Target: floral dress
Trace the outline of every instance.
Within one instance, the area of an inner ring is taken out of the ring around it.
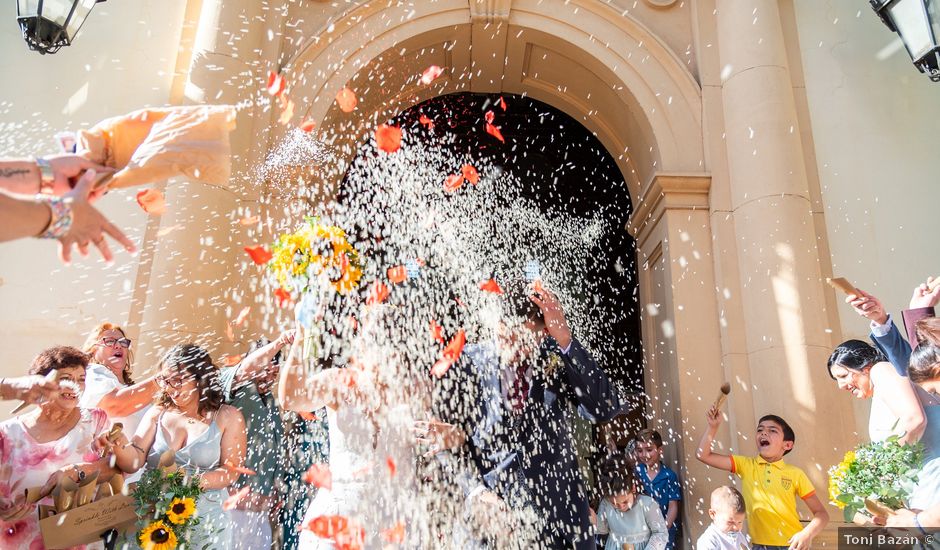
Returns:
[[[0,495],[4,498],[10,498],[14,495],[22,494],[27,488],[43,486],[53,472],[71,464],[96,461],[100,458],[93,448],[93,443],[97,436],[109,429],[108,416],[100,409],[80,409],[81,415],[75,427],[60,439],[44,443],[37,442],[27,431],[19,417],[0,422]],[[0,520],[0,548],[7,550],[45,550],[38,524],[38,516],[34,510],[21,519],[11,522]],[[51,498],[45,498],[40,504],[51,504]]]

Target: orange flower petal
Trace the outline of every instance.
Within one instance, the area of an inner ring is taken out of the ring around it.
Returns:
[[[388,286],[380,281],[374,281],[369,290],[366,301],[367,306],[382,303],[389,297],[390,293]]]
[[[421,77],[420,82],[425,85],[429,85],[444,72],[444,69],[436,65],[431,65],[423,72]]]
[[[450,341],[442,352],[441,357],[433,366],[431,370],[432,375],[438,378],[442,377],[459,358],[466,343],[466,335],[464,329],[460,329]]]
[[[433,319],[431,319],[429,328],[433,339],[443,344],[445,343],[442,331],[442,327]]]
[[[269,71],[267,86],[267,92],[273,96],[279,96],[284,92],[286,84],[285,80],[281,74]]]
[[[223,366],[227,367],[231,367],[239,364],[242,359],[242,355],[225,355],[220,360]]]
[[[405,525],[403,522],[399,522],[389,529],[382,531],[381,534],[382,538],[387,542],[393,544],[402,544],[405,539]]]
[[[322,516],[317,516],[311,519],[303,528],[308,530],[317,536],[323,538],[332,539],[338,533],[345,530],[349,527],[349,521],[346,517],[338,515],[326,515]]]
[[[377,127],[375,131],[375,138],[378,148],[388,153],[393,153],[399,150],[401,146],[402,130],[397,126],[388,125],[382,124]]]
[[[225,511],[229,511],[233,509],[237,506],[238,502],[248,495],[250,491],[250,487],[245,486],[232,495],[225,500],[222,505],[222,509]]]
[[[262,265],[265,264],[273,258],[273,254],[262,245],[254,245],[256,246],[246,247],[244,249],[249,255],[254,263],[258,265]]]
[[[160,191],[153,189],[146,189],[137,193],[136,198],[139,205],[146,213],[154,215],[162,215],[165,211],[166,208],[164,196]]]
[[[227,470],[236,473],[249,476],[255,476],[256,472],[249,468],[242,466],[237,466],[233,464],[229,459],[222,466]]]
[[[499,99],[499,104],[503,111],[506,111],[507,109],[507,105],[503,97],[501,95]]]
[[[462,165],[461,171],[463,178],[467,180],[470,184],[476,185],[479,180],[479,174],[475,167],[469,164]]]
[[[344,88],[338,92],[335,99],[341,110],[346,113],[352,112],[357,107],[358,101],[355,92],[348,88]]]
[[[332,475],[329,465],[325,464],[313,464],[308,468],[303,477],[303,481],[318,488],[323,488],[329,490],[332,488]]]
[[[445,191],[450,193],[454,192],[462,186],[464,179],[463,174],[452,174],[447,177],[444,182],[443,186]]]
[[[505,143],[505,140],[500,131],[497,127],[490,123],[486,123],[486,129],[487,133],[491,135],[503,143]]]
[[[429,130],[433,130],[434,126],[434,121],[422,113],[419,118],[419,123],[423,125],[429,129]]]
[[[313,131],[316,126],[316,122],[306,117],[301,123],[299,127],[302,131],[309,133]]]
[[[540,293],[542,292],[544,288],[541,279],[535,279],[532,284],[533,285],[533,289],[536,293]]]
[[[314,414],[310,412],[306,411],[296,413],[304,420],[307,421],[314,421],[318,419],[318,417]]]
[[[397,470],[396,464],[393,458],[389,456],[389,457],[386,458],[386,465],[390,473],[390,476],[394,477]]]
[[[244,226],[255,225],[260,221],[260,216],[245,216],[239,220],[239,223]]]
[[[490,110],[485,113],[485,121],[488,123],[493,123],[495,120],[495,113],[491,110]]]
[[[496,281],[494,279],[490,279],[482,283],[480,283],[479,288],[484,291],[493,293],[498,294],[503,294],[503,291]]]
[[[233,322],[234,326],[238,326],[242,325],[247,318],[251,310],[251,307],[244,307],[238,314]]]
[[[408,276],[406,268],[402,265],[398,265],[387,269],[387,276],[390,282],[395,284],[399,284],[407,280]]]
[[[277,300],[279,307],[290,307],[292,301],[290,293],[285,290],[281,288],[277,288],[274,292],[275,297]]]

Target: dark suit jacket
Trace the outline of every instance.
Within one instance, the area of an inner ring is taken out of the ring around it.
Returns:
[[[905,341],[893,320],[890,320],[890,331],[885,336],[877,336],[873,333],[870,333],[870,337],[876,346],[887,358],[892,364],[897,372],[900,376],[907,377],[908,366],[911,353],[911,346]]]
[[[548,338],[542,345],[537,365],[534,369],[525,409],[517,413],[508,410],[503,402],[500,380],[501,368],[494,344],[470,345],[464,351],[461,362],[448,372],[452,392],[457,389],[461,398],[446,400],[444,416],[463,427],[469,437],[467,453],[485,486],[498,494],[512,507],[531,506],[544,518],[544,540],[548,547],[595,548],[588,512],[588,499],[565,414],[571,404],[582,416],[594,422],[608,420],[620,411],[620,401],[609,379],[579,342],[573,339],[567,354],[563,354],[554,340]]]

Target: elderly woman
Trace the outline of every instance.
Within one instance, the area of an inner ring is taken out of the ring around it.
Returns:
[[[60,388],[56,397],[41,402],[36,410],[0,423],[0,546],[6,550],[14,549],[31,550],[44,548],[39,530],[35,505],[25,502],[24,490],[43,486],[43,492],[49,492],[62,477],[66,476],[77,482],[98,472],[99,482],[109,478],[113,471],[109,466],[110,456],[102,457],[102,443],[110,427],[106,414],[99,409],[84,409],[79,406],[79,396],[84,388],[86,367],[90,357],[75,348],[62,346],[45,350],[35,358],[29,371],[30,375],[45,376],[54,371]]]
[[[161,360],[159,380],[162,389],[157,405],[148,410],[131,441],[119,438],[114,451],[117,467],[128,473],[136,472],[140,467],[156,468],[163,452],[174,451],[176,464],[201,478],[201,486],[205,491],[196,504],[200,522],[190,541],[191,548],[230,548],[229,534],[230,520],[221,505],[228,495],[226,491],[239,476],[237,469],[243,465],[246,453],[246,429],[243,416],[237,409],[224,404],[218,369],[212,362],[208,352],[192,343],[174,346]]]
[[[849,340],[839,345],[830,356],[827,365],[828,373],[838,384],[839,389],[850,392],[858,399],[872,399],[869,424],[869,436],[872,441],[881,441],[894,434],[899,434],[901,443],[913,443],[919,440],[927,425],[923,403],[933,401],[923,390],[916,390],[907,378],[901,376],[882,354],[868,343],[858,340]]]
[[[152,404],[155,396],[159,390],[156,375],[135,384],[131,377],[133,354],[131,350],[131,341],[126,335],[124,328],[107,322],[98,325],[91,331],[82,349],[92,357],[86,372],[86,388],[80,400],[81,406],[88,408],[99,408],[107,413],[112,422],[121,422],[127,433],[134,434],[145,413],[148,406]]]

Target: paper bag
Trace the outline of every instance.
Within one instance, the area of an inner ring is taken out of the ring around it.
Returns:
[[[172,177],[181,176],[193,181],[226,186],[231,174],[231,156],[229,134],[235,127],[235,107],[202,105],[138,110],[127,115],[107,119],[87,130],[81,130],[78,134],[77,153],[95,162],[117,169],[107,182],[108,188],[120,188],[162,181]]]

